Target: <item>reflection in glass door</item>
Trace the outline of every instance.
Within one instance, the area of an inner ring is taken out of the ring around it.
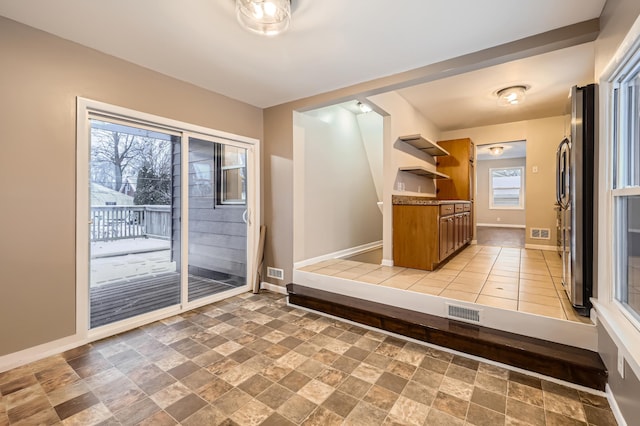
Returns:
[[[247,285],[247,235],[248,227],[247,192],[247,150],[243,147],[189,137],[188,186],[188,302],[215,294]]]

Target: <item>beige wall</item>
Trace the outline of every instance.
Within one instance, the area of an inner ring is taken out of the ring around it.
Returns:
[[[383,144],[384,128],[383,117],[379,114],[373,111],[368,113],[358,114],[356,116],[370,169],[372,178],[375,185],[377,200],[382,202],[383,196],[384,175],[383,170]]]
[[[476,221],[478,225],[485,224],[500,226],[509,225],[520,225],[524,227],[526,224],[526,211],[527,203],[526,194],[527,180],[524,181],[525,187],[525,209],[490,209],[490,182],[489,169],[494,168],[519,167],[526,167],[526,161],[524,157],[519,158],[497,159],[476,161],[476,190],[475,205]]]
[[[556,214],[554,210],[555,198],[555,157],[557,146],[565,135],[565,130],[568,117],[564,116],[559,116],[535,120],[525,121],[444,132],[441,138],[448,139],[470,137],[476,145],[507,142],[521,140],[526,140],[526,171],[525,175],[526,187],[525,199],[526,221],[526,237],[525,244],[541,246],[555,246],[556,238]],[[531,239],[529,229],[533,227],[550,229],[551,238],[547,240]],[[533,173],[533,167],[537,167],[538,173]],[[535,203],[530,202],[535,199]]]
[[[0,69],[0,128],[2,132],[2,154],[0,158],[0,180],[2,199],[0,226],[0,356],[75,334],[75,297],[76,97],[80,96],[166,117],[254,138],[262,139],[262,110],[165,76],[0,17],[0,55],[3,59]]]
[[[526,152],[527,163],[526,180],[527,184],[526,197],[528,201],[526,212],[526,219],[527,231],[525,244],[556,246],[557,241],[556,230],[557,213],[554,209],[556,201],[555,187],[556,183],[556,153],[558,145],[566,135],[565,130],[566,117],[561,116],[551,118],[527,121],[527,148]],[[539,228],[550,228],[551,240],[539,240],[530,238],[530,231],[532,227]],[[538,167],[538,172],[533,174],[533,167]]]

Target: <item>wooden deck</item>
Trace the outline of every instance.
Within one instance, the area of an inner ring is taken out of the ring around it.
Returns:
[[[91,328],[101,326],[180,303],[180,273],[168,273],[149,277],[123,280],[90,289],[91,321]],[[242,286],[235,281],[225,282],[189,275],[189,301],[230,290]]]

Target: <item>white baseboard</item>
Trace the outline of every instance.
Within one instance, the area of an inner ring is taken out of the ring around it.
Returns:
[[[490,227],[509,228],[513,228],[526,229],[526,225],[505,224],[493,223],[477,223],[476,226],[479,227]]]
[[[622,414],[615,398],[609,384],[606,384],[605,391],[607,400],[608,400],[611,409],[616,421],[619,426],[627,426],[627,423]]]
[[[389,259],[382,259],[381,265],[384,266],[393,267],[394,265],[394,261]]]
[[[117,323],[100,327],[83,333],[79,333],[18,351],[0,357],[0,373],[53,355],[59,354],[68,350],[108,337],[166,318],[186,312],[211,303],[250,291],[249,286],[244,286],[233,290],[228,291],[223,294],[214,295],[204,301],[193,304],[188,309],[182,310],[178,307],[171,307],[141,315],[124,323]],[[282,290],[271,290],[286,293],[286,289],[281,286]]]
[[[323,261],[331,259],[347,257],[362,253],[376,249],[382,247],[382,240],[373,242],[350,248],[341,250],[331,253],[326,254],[294,263],[294,269],[300,268]]]
[[[80,346],[84,344],[89,343],[88,339],[83,339],[77,335],[73,335],[15,352],[0,357],[0,373],[50,356],[55,355]]]
[[[545,245],[529,244],[525,244],[525,248],[528,249],[533,249],[551,251],[556,251],[557,249],[558,248],[554,245]]]
[[[277,285],[266,282],[261,282],[261,288],[267,290],[272,291],[272,292],[281,294],[286,295],[287,293],[286,287],[284,286]]]

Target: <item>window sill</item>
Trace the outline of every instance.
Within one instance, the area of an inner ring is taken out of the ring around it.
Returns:
[[[596,299],[592,299],[593,304],[597,314],[597,321],[602,324],[617,347],[619,352],[623,354],[624,358],[633,371],[636,377],[640,378],[640,332],[619,309],[614,303],[603,303]]]

